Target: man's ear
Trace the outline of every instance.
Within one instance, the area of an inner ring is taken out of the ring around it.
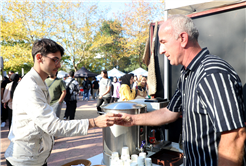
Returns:
[[[42,55],[39,53],[35,55],[37,62],[42,62]]]
[[[183,31],[180,35],[180,39],[181,45],[183,48],[187,46],[188,40],[188,34],[184,32]]]

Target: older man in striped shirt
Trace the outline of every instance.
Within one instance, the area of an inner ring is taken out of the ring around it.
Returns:
[[[162,24],[159,30],[160,53],[165,55],[170,61],[171,65],[183,65],[181,71],[181,75],[178,81],[176,92],[167,107],[147,114],[131,115],[124,114],[122,117],[123,121],[116,122],[119,124],[127,126],[138,125],[160,125],[172,122],[178,119],[179,115],[183,115],[183,132],[184,165],[189,166],[215,166],[220,165],[226,166],[243,165],[244,145],[246,137],[244,116],[245,112],[243,104],[242,85],[239,77],[233,68],[227,62],[216,56],[210,54],[207,48],[202,49],[198,43],[198,39],[199,33],[191,19],[182,15],[174,15]],[[124,119],[129,119],[125,122]]]

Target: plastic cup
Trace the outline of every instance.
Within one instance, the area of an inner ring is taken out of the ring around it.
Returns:
[[[118,152],[113,152],[111,156],[111,159],[114,160],[114,159],[119,160],[119,156]]]
[[[144,166],[145,162],[145,159],[141,156],[139,156],[137,162],[138,166]]]
[[[152,159],[150,158],[145,158],[145,166],[152,166]]]
[[[121,160],[126,161],[124,160],[129,160],[130,158],[130,156],[128,155],[122,155],[121,158]]]
[[[138,156],[137,154],[132,154],[131,157],[132,162],[136,162],[137,164]]]
[[[142,158],[146,158],[146,153],[145,152],[141,152],[140,154],[139,152],[139,156],[144,157]]]
[[[138,166],[137,162],[132,162],[130,166]]]
[[[131,161],[132,160],[128,159],[124,161],[124,166],[131,166]]]
[[[122,160],[118,160],[117,162],[117,166],[124,166],[123,161]]]
[[[127,147],[122,147],[122,151],[121,155],[129,155],[129,148]]]
[[[112,160],[110,160],[110,166],[114,166],[118,164],[118,160],[114,159]]]

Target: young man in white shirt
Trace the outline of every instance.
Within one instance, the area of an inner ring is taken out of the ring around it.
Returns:
[[[47,86],[44,81],[50,75],[55,75],[58,70],[61,66],[60,62],[65,50],[57,43],[49,39],[42,39],[34,42],[32,50],[32,54],[34,61],[34,66],[25,76],[16,88],[13,99],[13,117],[12,124],[9,136],[10,144],[4,155],[8,166],[16,165],[21,166],[47,166],[47,160],[51,152],[53,145],[53,136],[63,137],[68,136],[86,135],[88,130],[89,129],[95,127],[103,127],[112,126],[117,118],[117,114],[108,114],[91,119],[77,120],[65,121],[58,118],[50,105],[50,97]]]

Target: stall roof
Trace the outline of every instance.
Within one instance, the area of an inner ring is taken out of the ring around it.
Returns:
[[[168,13],[169,14],[182,14],[186,15],[191,14],[196,12],[200,12],[206,10],[228,5],[242,2],[246,1],[246,0],[186,0],[165,0],[165,9]]]

